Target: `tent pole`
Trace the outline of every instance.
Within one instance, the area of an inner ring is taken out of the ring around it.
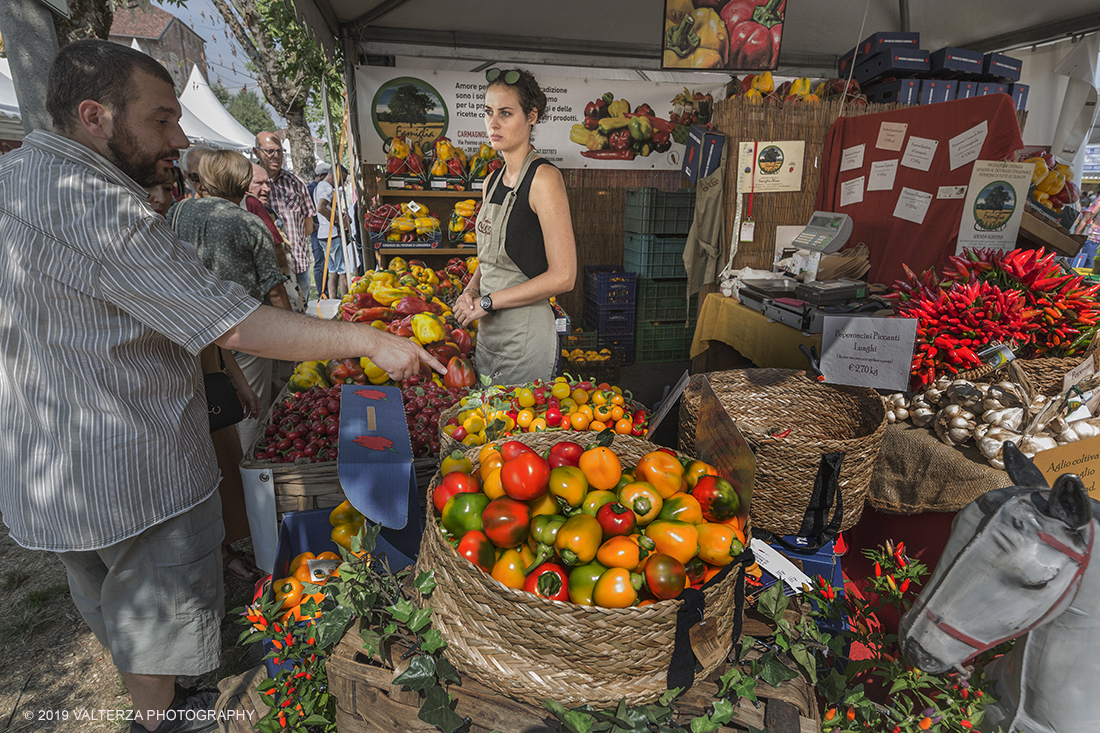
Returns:
[[[899,0],[900,24],[900,32],[908,32],[911,30],[910,11],[910,5],[909,0]]]

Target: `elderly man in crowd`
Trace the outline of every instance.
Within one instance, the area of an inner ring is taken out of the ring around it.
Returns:
[[[300,290],[308,296],[310,288],[310,273],[313,255],[310,237],[313,230],[313,219],[316,211],[306,186],[300,178],[283,168],[283,149],[279,136],[267,131],[257,134],[254,150],[260,165],[268,174],[271,188],[270,205],[282,221],[292,254],[291,261]]]
[[[418,345],[366,325],[312,318],[259,303],[241,285],[217,279],[146,203],[146,188],[167,179],[188,141],[179,124],[182,111],[169,74],[156,60],[129,47],[95,39],[71,43],[60,52],[48,74],[47,103],[54,131],[34,130],[20,148],[0,158],[0,342],[6,357],[0,364],[0,511],[13,539],[28,549],[53,551],[66,568],[73,601],[118,668],[133,703],[132,733],[206,733],[216,729],[215,692],[190,692],[176,686],[176,675],[197,676],[218,668],[223,600],[221,545],[224,533],[218,491],[219,481],[197,355],[210,343],[263,357],[299,360],[367,356],[397,380],[419,373],[423,363],[443,373],[447,370]],[[79,354],[80,369],[58,356]]]

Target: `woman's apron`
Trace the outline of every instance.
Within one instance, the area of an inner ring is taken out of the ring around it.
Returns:
[[[477,326],[476,367],[479,375],[486,375],[495,384],[522,384],[539,379],[551,382],[556,365],[559,348],[554,315],[548,299],[531,305],[498,310],[494,315],[481,317]],[[496,187],[503,178],[503,171],[494,180],[492,187],[484,193],[482,205],[476,223],[481,294],[492,294],[509,287],[525,282],[529,279],[505,251],[505,240],[508,221],[517,196],[531,163],[537,157],[532,149],[525,158],[513,189],[507,193],[502,204],[490,204]]]

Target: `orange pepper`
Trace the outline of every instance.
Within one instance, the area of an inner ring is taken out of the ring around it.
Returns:
[[[700,524],[704,522],[701,507],[697,499],[690,495],[682,492],[677,492],[664,500],[658,519],[664,519],[684,521],[693,524]]]
[[[565,430],[565,422],[568,420],[573,430],[582,431],[588,428],[590,423],[590,417],[582,411],[578,411],[567,416],[563,416],[562,422],[562,426]]]
[[[607,404],[608,400],[608,397],[606,393],[603,389],[599,389],[591,394],[591,401],[594,406],[601,406]]]
[[[725,566],[744,550],[744,543],[738,539],[733,528],[726,524],[705,523],[698,526],[699,557],[708,563],[719,566]]]
[[[501,469],[499,466],[492,470],[484,480],[482,488],[483,493],[492,500],[499,498],[506,493],[503,488],[501,476]]]
[[[644,526],[654,521],[662,510],[663,500],[653,486],[645,482],[636,481],[627,484],[619,490],[619,502],[634,511],[638,526]]]
[[[622,568],[611,568],[602,575],[596,582],[593,592],[593,600],[596,606],[608,608],[625,608],[634,605],[638,598],[637,588],[634,584],[636,579],[640,587],[640,578],[631,574],[629,570]]]
[[[355,536],[363,529],[363,524],[342,524],[332,528],[330,535],[331,539],[337,544],[350,551],[351,550],[350,539]]]
[[[593,408],[593,415],[595,419],[606,424],[607,422],[611,420],[612,410],[612,406],[606,403],[599,404]]]
[[[281,601],[280,609],[290,609],[297,605],[301,602],[303,589],[302,583],[296,578],[291,576],[276,581],[274,585],[276,601]]]
[[[585,451],[581,456],[578,464],[588,481],[590,488],[604,490],[610,490],[616,486],[622,473],[622,466],[617,455],[608,447],[596,447]]]
[[[693,459],[686,464],[683,472],[689,489],[694,487],[699,478],[706,475],[717,475],[717,470],[709,464],[697,459]]]
[[[626,435],[632,433],[634,426],[632,420],[628,418],[624,417],[615,422],[614,429],[616,433]]]
[[[655,451],[645,455],[638,464],[635,471],[636,479],[651,484],[660,495],[663,500],[680,490],[683,477],[683,467],[675,456],[662,451]]]
[[[560,513],[560,508],[555,497],[551,493],[547,492],[537,499],[526,501],[530,509],[530,514],[532,518],[541,514],[554,515]]]
[[[559,529],[555,539],[555,546],[562,561],[568,566],[578,565],[587,563],[595,559],[602,540],[602,528],[596,518],[584,513],[579,513],[569,518]]]
[[[636,573],[654,546],[652,540],[642,535],[612,536],[600,546],[596,558],[601,563],[609,567],[619,567]]]
[[[601,432],[608,427],[606,423],[602,421],[598,420],[593,420],[589,425],[589,431]]]
[[[313,553],[307,551],[295,556],[292,560],[289,567],[289,574],[294,575],[295,571],[309,559],[315,559],[316,557]]]
[[[495,579],[510,588],[521,589],[525,580],[523,559],[521,552],[517,549],[506,549],[496,561],[490,574]]]
[[[319,606],[324,599],[325,595],[322,591],[322,593],[304,594],[298,604],[291,608],[290,617],[296,621],[303,621],[320,617],[321,613],[319,609],[311,615],[305,613],[303,608],[309,600],[312,600]]]
[[[478,463],[483,464],[489,460],[491,460],[494,453],[501,461],[503,459],[500,453],[500,446],[495,442],[487,442],[480,450],[478,454]]]
[[[503,463],[503,459],[498,450],[497,452],[488,454],[485,460],[480,461],[479,475],[483,483],[493,471],[502,467]]]
[[[351,504],[349,500],[345,500],[330,512],[329,519],[331,525],[335,526],[343,524],[358,524],[362,525],[365,521],[365,517]]]
[[[696,526],[688,522],[673,520],[656,520],[649,524],[645,529],[646,536],[653,540],[657,552],[668,555],[678,560],[682,563],[686,563],[700,551],[699,532]]]

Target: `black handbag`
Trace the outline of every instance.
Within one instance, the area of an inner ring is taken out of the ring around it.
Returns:
[[[212,433],[238,423],[244,419],[245,413],[237,392],[225,370],[225,362],[220,348],[217,348],[221,367],[220,371],[204,374],[204,384],[207,401],[210,432]]]

